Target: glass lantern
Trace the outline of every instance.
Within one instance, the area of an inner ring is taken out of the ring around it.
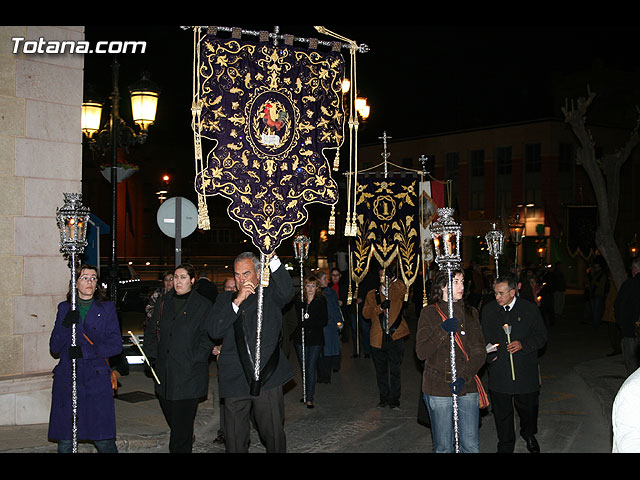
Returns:
[[[158,86],[148,78],[149,74],[144,72],[142,79],[129,87],[133,119],[136,124],[144,131],[148,130],[148,127],[154,123],[157,109],[157,106],[160,90]]]
[[[494,258],[495,264],[496,274],[496,278],[500,277],[499,276],[498,262],[499,256],[503,253],[504,241],[504,233],[496,228],[496,223],[492,223],[492,229],[485,235],[485,239],[487,243],[487,247],[490,255]]]
[[[305,260],[308,256],[311,241],[308,237],[303,235],[299,235],[293,240],[294,252],[295,258],[301,261]]]
[[[87,244],[86,239],[87,228],[89,217],[89,210],[87,206],[82,205],[82,193],[64,193],[64,205],[56,210],[57,223],[60,233],[60,248],[63,253],[81,253]]]
[[[452,217],[454,210],[451,208],[438,208],[438,220],[432,223],[430,230],[432,235],[436,258],[435,260],[441,269],[444,268],[448,270],[456,270],[460,268],[461,261],[460,248],[460,239],[462,230],[460,225],[456,223]]]
[[[520,221],[520,214],[516,213],[514,217],[514,222],[509,224],[509,229],[512,242],[517,246],[522,242],[522,238],[524,233],[525,224]]]

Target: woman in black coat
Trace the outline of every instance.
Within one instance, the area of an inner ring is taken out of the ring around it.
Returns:
[[[294,343],[300,364],[302,369],[302,331],[304,327],[305,388],[307,408],[314,408],[313,399],[315,388],[317,364],[324,344],[324,329],[328,321],[328,313],[326,300],[319,282],[315,276],[310,276],[304,282],[304,303],[299,300],[295,303],[299,322],[293,335]]]
[[[145,331],[145,353],[153,365],[160,384],[156,383],[155,388],[163,413],[171,431],[169,448],[172,453],[177,452],[190,453],[192,449],[193,427],[199,400],[207,395],[209,375],[208,361],[214,343],[207,333],[206,322],[213,304],[193,288],[195,280],[193,267],[189,264],[181,264],[174,270],[174,288],[164,295],[162,311],[156,310]]]

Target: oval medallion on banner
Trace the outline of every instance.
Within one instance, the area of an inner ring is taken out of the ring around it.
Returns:
[[[253,100],[248,103],[248,117],[250,121],[248,127],[248,138],[256,153],[270,156],[285,155],[293,147],[296,136],[295,125],[295,119],[296,113],[291,101],[285,94],[275,91],[266,91],[255,96]]]

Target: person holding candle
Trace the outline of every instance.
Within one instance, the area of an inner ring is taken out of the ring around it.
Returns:
[[[77,404],[77,440],[91,440],[100,453],[117,453],[115,411],[109,358],[118,355],[122,350],[122,338],[115,305],[106,299],[98,285],[98,275],[97,266],[83,265],[78,269],[76,310],[71,310],[71,291],[67,296],[67,301],[58,304],[57,316],[50,340],[50,351],[59,361],[53,371],[52,400],[48,433],[49,439],[58,441],[58,453],[72,453],[72,359],[76,358]],[[76,324],[76,346],[72,347],[72,324]]]
[[[424,362],[422,385],[423,397],[429,413],[433,442],[434,453],[450,453],[454,451],[453,394],[457,395],[459,427],[459,445],[461,453],[479,453],[479,422],[480,408],[486,406],[486,396],[477,373],[484,364],[486,356],[485,345],[476,309],[465,304],[463,299],[464,287],[463,271],[452,271],[452,281],[453,317],[449,319],[448,300],[449,277],[447,270],[440,270],[435,276],[432,287],[430,304],[422,309],[418,322],[416,337],[416,353],[418,358]],[[453,383],[450,354],[451,350],[451,333],[455,338],[455,353],[456,379]]]
[[[540,448],[536,439],[540,381],[538,358],[539,352],[547,343],[547,332],[538,307],[532,302],[517,296],[518,281],[512,273],[497,278],[494,288],[496,302],[489,302],[482,308],[481,319],[482,330],[486,343],[499,344],[496,350],[487,354],[490,399],[498,437],[497,452],[513,453],[515,444],[514,405],[520,419],[520,434],[525,441],[528,450],[533,453],[540,453]]]
[[[207,321],[210,317],[213,304],[206,298],[198,293],[194,287],[195,273],[193,266],[189,264],[179,264],[173,272],[174,288],[163,296],[163,309],[155,309],[151,320],[145,330],[144,350],[157,375],[159,382],[155,382],[155,390],[170,431],[169,452],[174,453],[191,453],[192,449],[194,422],[199,402],[208,392],[209,370],[208,361],[214,344],[207,331]]]

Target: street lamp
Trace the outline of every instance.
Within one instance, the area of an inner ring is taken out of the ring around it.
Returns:
[[[138,132],[128,126],[120,116],[119,111],[119,63],[115,55],[112,65],[112,86],[110,123],[100,130],[100,118],[103,105],[94,99],[89,99],[82,104],[82,129],[88,140],[88,144],[91,149],[104,152],[111,149],[112,159],[110,181],[112,188],[111,262],[110,267],[110,299],[118,306],[117,297],[118,275],[117,252],[117,199],[118,165],[117,156],[118,148],[127,148],[138,143],[142,145],[146,140],[149,126],[154,123],[160,89],[156,84],[149,79],[149,74],[145,72],[140,80],[129,87],[134,122],[140,127]]]
[[[76,310],[76,256],[82,254],[87,244],[86,235],[89,218],[89,209],[81,204],[81,193],[64,193],[64,205],[56,210],[57,225],[60,233],[60,250],[63,255],[68,258],[71,270],[71,310]],[[76,359],[74,358],[71,363],[72,370],[71,374],[72,382],[72,452],[77,454],[77,372]],[[76,347],[76,324],[72,324],[71,346]]]
[[[435,260],[441,270],[446,270],[448,274],[448,308],[449,318],[454,318],[453,307],[453,271],[461,269],[460,240],[462,229],[461,225],[457,224],[452,217],[454,209],[450,208],[438,208],[438,220],[432,223],[430,230],[433,238],[435,252],[436,256]],[[455,450],[459,454],[458,400],[457,402],[457,394],[452,394]],[[455,382],[457,378],[456,361],[456,346],[454,333],[450,333],[450,351],[451,381]]]
[[[516,213],[514,217],[514,222],[509,224],[509,229],[512,242],[515,246],[515,264],[516,276],[518,273],[518,248],[522,241],[522,238],[524,231],[525,224],[520,221],[520,214]]]

